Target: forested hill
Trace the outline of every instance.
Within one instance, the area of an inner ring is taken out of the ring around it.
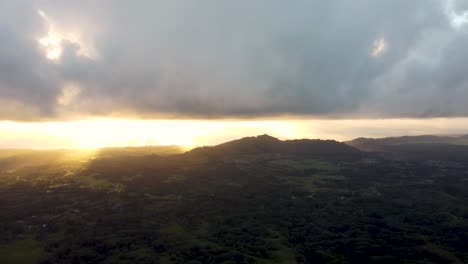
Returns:
[[[211,147],[202,147],[194,149],[188,152],[187,155],[206,155],[212,157],[220,157],[218,158],[240,155],[273,154],[296,155],[304,156],[351,157],[356,157],[362,154],[358,149],[333,140],[312,140],[308,139],[292,140],[287,140],[283,141],[268,135],[262,135],[254,137],[247,137]]]
[[[388,151],[388,146],[397,146],[409,144],[443,144],[464,145],[468,145],[468,135],[460,136],[447,136],[425,135],[420,136],[406,136],[398,137],[376,138],[365,138],[361,137],[350,141],[344,142],[348,145],[354,147],[363,151],[369,151],[373,152],[380,151]]]

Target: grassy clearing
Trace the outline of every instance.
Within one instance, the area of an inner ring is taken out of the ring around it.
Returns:
[[[38,263],[45,254],[43,249],[43,245],[32,237],[28,237],[21,240],[18,240],[5,245],[0,246],[0,263],[5,264],[13,264],[20,263],[24,264],[33,263]]]
[[[173,175],[166,179],[164,182],[169,183],[176,182],[180,182],[186,180],[187,177],[185,175],[179,174],[175,174],[177,175]]]
[[[281,160],[276,160],[270,161],[271,166],[272,165],[285,167],[289,167],[293,168],[297,170],[308,170],[313,169],[323,171],[335,171],[338,167],[334,164],[320,160],[313,159],[309,159],[301,161],[298,161],[290,159],[279,159]]]
[[[123,190],[124,186],[120,184],[116,183],[103,179],[96,178],[94,175],[80,175],[75,177],[75,180],[81,188],[89,188],[95,190],[106,190],[120,192]]]
[[[428,254],[436,256],[447,263],[460,264],[464,263],[459,259],[451,252],[431,243],[428,243],[422,247],[422,250],[428,253]]]
[[[319,160],[305,160],[304,165],[307,168],[311,168],[320,170],[325,171],[334,171],[338,169],[337,165],[327,162]]]
[[[172,264],[173,262],[171,261],[171,257],[169,256],[163,256],[159,258],[159,262],[162,264]]]
[[[301,181],[302,188],[309,192],[313,192],[317,190],[317,185],[320,184],[325,184],[333,182],[338,182],[345,181],[346,179],[347,178],[341,175],[325,174],[315,174],[308,177],[296,178]]]
[[[171,238],[171,240],[176,241],[179,243],[183,244],[187,244],[187,243],[203,247],[206,246],[217,248],[219,248],[219,245],[202,238],[191,232],[182,226],[178,224],[171,224],[161,229],[161,232]]]
[[[346,180],[346,177],[345,177],[341,175],[336,175],[320,174],[316,174],[311,176],[315,181],[319,182],[336,181],[341,181]]]
[[[260,260],[259,263],[264,264],[272,264],[270,263],[277,264],[293,264],[297,263],[296,258],[296,256],[293,250],[289,247],[284,244],[287,243],[287,239],[284,238],[279,232],[270,230],[271,233],[274,234],[274,238],[268,239],[266,240],[272,241],[276,250],[273,253],[273,258],[268,260]]]

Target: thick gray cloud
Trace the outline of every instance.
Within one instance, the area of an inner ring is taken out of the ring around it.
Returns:
[[[468,116],[468,74],[468,6],[461,0],[382,0],[286,1],[276,0],[230,1],[209,0],[205,1],[97,1],[7,0],[0,3],[0,119],[73,118],[90,115],[123,115],[149,117],[174,116],[214,117],[227,116],[256,116],[286,114],[301,114],[325,117],[389,117]],[[62,42],[46,47],[38,41],[49,34]],[[52,60],[46,57],[46,51],[61,49],[60,56]]]

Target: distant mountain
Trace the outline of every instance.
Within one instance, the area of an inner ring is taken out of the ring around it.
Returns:
[[[186,154],[191,155],[204,155],[212,157],[223,157],[236,155],[273,154],[280,154],[306,156],[352,156],[361,155],[361,151],[351,146],[332,140],[312,140],[308,139],[292,140],[287,140],[283,141],[268,135],[261,135],[254,137],[247,137],[210,147],[202,147],[193,149]]]
[[[348,145],[354,147],[363,151],[374,152],[383,152],[388,151],[388,146],[395,146],[407,144],[445,144],[464,145],[468,145],[468,135],[455,137],[451,136],[420,135],[422,136],[406,136],[398,137],[376,138],[365,138],[361,137],[350,141],[344,142]]]

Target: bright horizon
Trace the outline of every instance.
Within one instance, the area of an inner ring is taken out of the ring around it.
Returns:
[[[37,149],[60,148],[79,148],[128,147],[162,145],[176,145],[189,148],[198,146],[213,145],[248,136],[267,134],[283,139],[296,139],[300,138],[321,139],[332,139],[340,141],[350,140],[359,137],[370,137],[374,138],[409,135],[460,134],[468,134],[468,118],[399,119],[367,119],[345,120],[315,119],[294,119],[290,120],[282,119],[260,120],[140,120],[103,118],[85,120],[45,122],[24,122],[0,121],[0,148],[6,149],[25,148]]]
[[[216,144],[247,136],[267,134],[283,139],[302,138],[319,138],[343,141],[359,137],[381,137],[430,134],[468,134],[468,76],[463,69],[468,68],[468,7],[461,0],[407,1],[400,0],[383,3],[372,1],[315,1],[299,0],[292,3],[281,1],[209,1],[203,4],[180,1],[71,1],[27,0],[23,1],[3,1],[0,10],[0,126],[0,148],[92,148],[126,146],[167,145],[195,146]]]

